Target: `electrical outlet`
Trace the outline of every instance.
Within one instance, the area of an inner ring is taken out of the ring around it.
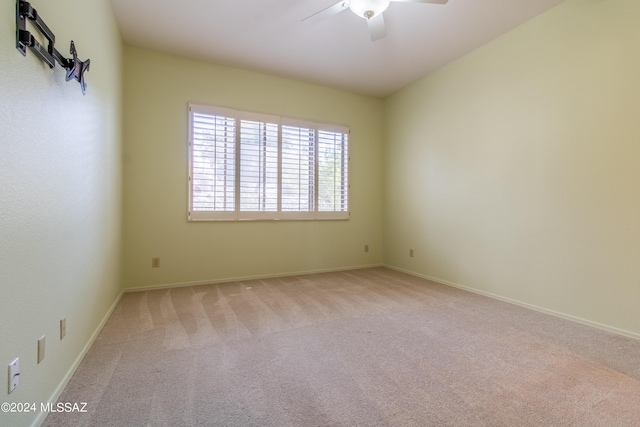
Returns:
[[[19,358],[17,358],[9,364],[8,369],[8,393],[10,393],[16,388],[19,383],[20,370],[19,365]]]
[[[366,244],[364,246],[364,252],[369,252],[369,246],[370,245]]]
[[[409,251],[409,255],[410,257],[414,257],[414,249],[410,249]]]
[[[160,266],[160,258],[152,258],[152,268],[159,268]]]
[[[45,355],[45,336],[43,336],[38,340],[37,353],[37,362],[38,364],[44,359]]]
[[[66,318],[64,318],[60,320],[60,340],[62,340],[66,335]]]

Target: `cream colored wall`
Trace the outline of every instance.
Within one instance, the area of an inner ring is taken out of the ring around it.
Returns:
[[[313,271],[380,264],[382,257],[382,101],[310,84],[195,60],[185,59],[127,46],[125,50],[125,105],[124,270],[125,286],[132,288]],[[187,222],[187,106],[191,102],[350,126],[351,181],[351,220],[345,221]],[[151,257],[161,257],[161,268],[151,269]],[[364,244],[370,244],[370,253],[364,253]]]
[[[28,425],[41,421],[46,413],[40,413],[40,403],[49,401],[56,393],[121,291],[119,272],[121,200],[120,94],[121,86],[121,42],[108,1],[59,0],[54,2],[40,1],[31,3],[56,35],[58,50],[67,55],[70,41],[74,40],[81,59],[91,58],[91,69],[87,75],[88,93],[83,97],[78,82],[65,82],[65,71],[58,66],[51,71],[30,50],[24,58],[15,48],[15,0],[0,0],[0,202],[0,402],[33,402],[37,404],[37,413],[14,414],[0,413],[0,426]],[[16,357],[20,358],[21,375],[19,387],[8,396],[7,383],[7,366]],[[37,340],[46,335],[46,357],[40,364],[36,364]],[[59,319],[67,317],[67,337],[59,341]]]
[[[385,192],[385,261],[388,265],[595,323],[640,337],[640,120],[640,2],[627,0],[568,0],[548,12],[395,94],[386,101]],[[409,248],[415,248],[415,258],[408,257]]]

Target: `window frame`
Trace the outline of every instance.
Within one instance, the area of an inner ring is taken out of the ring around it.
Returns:
[[[232,109],[229,108],[189,103],[187,111],[188,115],[188,208],[187,217],[188,221],[248,221],[271,220],[346,220],[350,218],[350,166],[349,141],[350,131],[348,127],[332,124],[328,124]],[[217,116],[235,121],[234,146],[234,180],[233,184],[234,198],[234,207],[233,211],[200,210],[194,209],[194,128],[194,114]],[[243,210],[241,204],[241,192],[242,176],[241,163],[243,150],[242,143],[243,137],[241,133],[242,121],[251,121],[277,125],[277,210],[267,211]],[[313,190],[313,210],[291,211],[282,209],[283,191],[283,127],[295,127],[313,131]],[[321,132],[326,133],[342,134],[343,150],[339,153],[342,157],[339,168],[340,176],[346,175],[346,183],[337,187],[346,193],[343,200],[340,196],[341,203],[346,205],[346,210],[320,210],[319,195],[320,180],[319,171],[319,151],[320,141],[319,136]]]

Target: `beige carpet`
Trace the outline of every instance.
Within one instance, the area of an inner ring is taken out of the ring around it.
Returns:
[[[378,268],[344,272],[198,286],[126,294],[61,396],[59,402],[87,402],[88,413],[75,414],[51,413],[43,425],[49,426],[461,426],[640,426],[640,342],[386,269]]]

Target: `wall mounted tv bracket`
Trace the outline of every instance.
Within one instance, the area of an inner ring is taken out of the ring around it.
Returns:
[[[16,6],[16,48],[26,57],[26,48],[30,47],[42,60],[48,64],[50,68],[54,68],[57,61],[66,71],[66,82],[74,79],[80,83],[83,94],[86,92],[86,84],[84,80],[84,73],[89,70],[90,64],[90,60],[80,61],[77,56],[77,52],[73,40],[70,44],[70,52],[73,58],[66,58],[54,47],[55,41],[55,36],[29,2],[18,0]],[[48,41],[48,45],[46,50],[26,28],[26,20],[28,19],[33,22],[35,26]]]

